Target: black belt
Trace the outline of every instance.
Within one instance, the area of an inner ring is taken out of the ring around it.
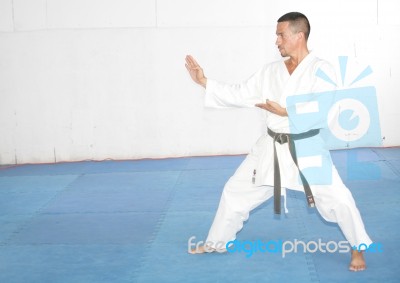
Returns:
[[[298,134],[276,133],[268,128],[268,134],[273,138],[274,148],[274,212],[279,215],[281,211],[281,183],[279,163],[277,156],[275,141],[281,144],[288,143],[290,153],[299,171],[307,201],[309,207],[314,207],[315,203],[310,186],[305,177],[299,168],[296,153],[295,145],[294,141],[312,137],[319,134],[319,129],[315,129],[302,133]]]

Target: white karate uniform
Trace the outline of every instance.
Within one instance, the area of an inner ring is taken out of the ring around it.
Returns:
[[[268,64],[243,83],[232,85],[218,82],[211,79],[207,80],[205,99],[205,106],[218,108],[229,107],[255,107],[255,103],[265,103],[266,99],[277,102],[283,107],[286,107],[286,97],[294,95],[322,92],[332,90],[332,85],[317,77],[316,72],[320,68],[333,79],[336,75],[330,64],[316,57],[311,52],[303,59],[294,72],[290,75],[283,60]],[[267,133],[261,136],[248,155],[234,174],[225,185],[214,221],[210,229],[206,243],[213,248],[219,248],[223,244],[234,240],[238,231],[242,229],[244,221],[248,220],[249,212],[273,196],[274,173],[273,140]],[[311,142],[319,147],[320,156],[326,162],[330,162],[332,170],[332,180],[327,184],[310,183],[311,189],[313,193],[316,207],[323,218],[328,221],[337,223],[351,246],[363,244],[369,246],[372,242],[365,230],[364,225],[351,193],[343,183],[331,160],[329,151],[324,147],[321,139],[319,135],[302,141]],[[282,193],[285,197],[285,188],[304,191],[299,178],[298,170],[291,157],[287,143],[282,145],[275,143],[280,166]],[[265,111],[267,126],[276,133],[294,133],[289,128],[289,117],[284,117]],[[300,167],[310,166],[298,159]],[[251,180],[256,169],[255,183]]]

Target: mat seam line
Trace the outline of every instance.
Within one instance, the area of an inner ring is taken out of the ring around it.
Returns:
[[[166,201],[164,213],[161,213],[160,217],[157,222],[154,230],[148,241],[145,245],[144,253],[141,257],[140,261],[139,266],[133,273],[133,275],[131,279],[134,280],[131,282],[136,282],[136,281],[138,277],[141,273],[143,269],[144,263],[149,257],[148,253],[158,234],[162,225],[165,221],[166,216],[170,208],[170,205],[173,198],[174,197],[177,190],[177,186],[179,183],[183,173],[183,171],[187,171],[185,170],[181,170],[174,184],[171,189],[171,191],[167,198],[167,201]]]

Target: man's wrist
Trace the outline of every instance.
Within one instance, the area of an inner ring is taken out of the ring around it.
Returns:
[[[205,88],[206,88],[207,82],[207,78],[205,77],[199,81],[199,84]]]

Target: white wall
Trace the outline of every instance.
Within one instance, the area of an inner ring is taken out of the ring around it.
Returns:
[[[287,12],[297,10],[307,14],[312,24],[310,46],[317,54],[336,63],[337,56],[346,55],[355,59],[361,67],[370,64],[374,71],[367,83],[372,83],[377,89],[384,146],[400,145],[400,132],[397,125],[400,115],[397,110],[400,103],[400,21],[396,14],[400,6],[396,0],[307,0],[303,1],[227,0],[28,0],[0,0],[0,164],[12,164],[85,160],[153,158],[199,155],[235,154],[247,152],[263,130],[260,109],[213,110],[203,108],[202,88],[191,82],[184,66],[185,54],[193,54],[203,66],[207,76],[231,82],[245,79],[265,63],[280,58],[274,45],[276,18]]]

